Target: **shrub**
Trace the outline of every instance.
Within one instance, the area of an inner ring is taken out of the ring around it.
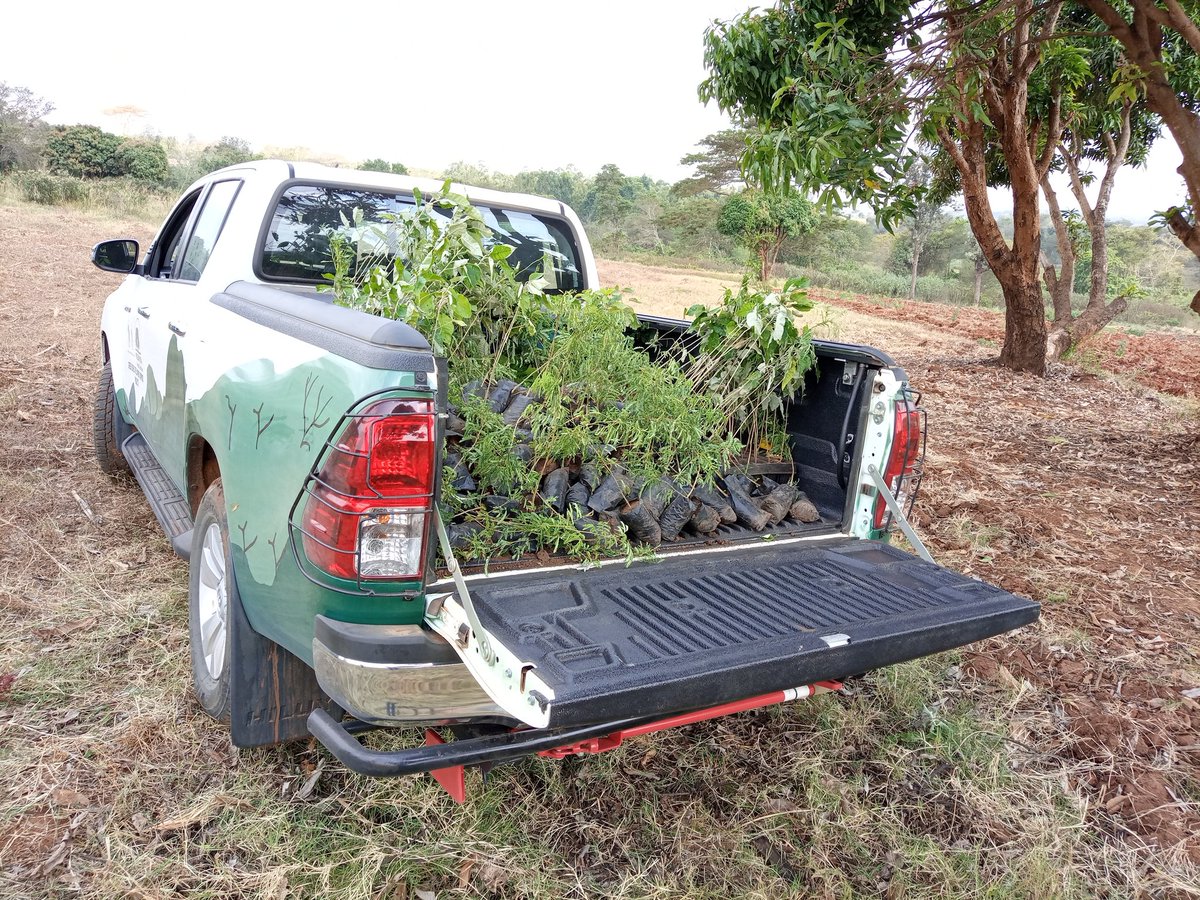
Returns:
[[[806,374],[817,365],[812,341],[812,329],[797,320],[814,306],[807,296],[807,280],[790,278],[779,292],[762,293],[751,290],[746,276],[737,294],[726,288],[721,305],[710,307],[698,303],[686,310],[700,343],[686,365],[695,384],[708,392],[730,431],[746,436],[751,452],[760,447],[777,454],[786,452],[787,440],[784,400],[802,391]]]
[[[100,210],[112,214],[137,218],[153,225],[161,223],[175,200],[174,195],[147,183],[126,177],[110,178],[87,181],[69,176],[61,176],[43,172],[26,171],[15,173],[2,182],[5,187],[13,191],[24,201],[52,206],[69,206],[91,210]]]
[[[909,292],[910,277],[870,267],[819,270],[786,265],[781,268],[787,274],[807,277],[814,287],[899,298],[906,298]],[[973,298],[971,285],[961,282],[932,275],[918,277],[917,285],[917,299],[921,300],[960,304],[970,304]]]
[[[557,512],[538,504],[534,496],[545,467],[594,465],[599,475],[618,470],[649,485],[670,476],[685,484],[711,480],[726,469],[742,444],[727,431],[727,417],[708,392],[696,390],[691,374],[674,358],[654,359],[633,340],[634,313],[614,290],[545,295],[546,279],[523,280],[507,260],[513,248],[492,238],[481,213],[466,198],[449,193],[449,182],[429,200],[416,193],[413,211],[392,217],[385,227],[368,224],[359,210],[343,220],[343,230],[331,239],[334,267],[331,284],[338,303],[410,323],[428,337],[435,352],[449,360],[449,395],[463,415],[462,439],[455,447],[479,489],[514,503],[511,509],[497,507],[472,487],[447,499],[457,523],[477,531],[469,552],[482,557],[543,547],[584,559],[630,546],[626,537],[577,507]],[[527,418],[503,419],[476,390],[505,377],[525,386]],[[517,430],[523,420],[525,455],[516,455]],[[606,538],[594,545],[594,533]]]
[[[357,168],[361,171],[369,171],[394,174],[404,175],[408,174],[408,168],[401,163],[392,163],[380,158],[374,158],[362,162]]]
[[[245,140],[233,137],[223,137],[220,141],[205,148],[198,158],[197,165],[200,171],[197,178],[220,169],[250,161],[256,158]]]
[[[128,140],[119,148],[117,156],[117,166],[119,173],[141,181],[160,183],[165,180],[168,169],[168,159],[165,151],[159,143],[145,140]]]
[[[80,204],[86,203],[90,196],[89,184],[76,177],[55,175],[44,172],[25,171],[14,174],[10,180],[25,201],[45,205]]]
[[[48,167],[53,174],[66,175],[82,178],[106,177],[121,174],[119,155],[124,140],[120,137],[89,124],[58,128],[46,143],[45,154]]]

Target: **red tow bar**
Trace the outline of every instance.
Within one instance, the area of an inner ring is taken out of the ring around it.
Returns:
[[[826,681],[811,685],[774,692],[670,717],[621,730],[603,736],[582,741],[572,745],[541,751],[537,755],[550,758],[561,759],[571,755],[600,753],[619,747],[624,740],[716,718],[722,716],[809,697],[817,693],[835,691],[841,688],[840,682]]]
[[[815,684],[778,691],[687,713],[675,715],[560,747],[539,751],[537,755],[560,760],[573,755],[595,754],[615,749],[628,739],[712,719],[718,717],[809,697],[819,693],[839,690],[842,684],[835,681],[823,681]],[[465,803],[465,770],[463,766],[453,766],[435,770],[430,773],[458,804]],[[443,739],[433,730],[427,728],[425,743],[429,745],[444,743]]]

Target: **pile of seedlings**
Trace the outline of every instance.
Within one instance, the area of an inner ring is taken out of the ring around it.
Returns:
[[[462,408],[450,408],[443,504],[455,513],[449,529],[451,544],[469,557],[501,547],[507,554],[563,552],[572,541],[610,551],[630,547],[653,548],[685,538],[712,536],[721,526],[736,523],[759,532],[790,519],[804,524],[821,519],[813,503],[793,484],[727,470],[710,482],[638,475],[604,455],[614,448],[597,445],[585,457],[562,461],[538,456],[534,448],[542,443],[532,430],[544,398],[531,388],[507,379],[491,384],[475,380],[462,388]],[[491,420],[490,440],[480,441],[484,430],[468,423]],[[538,528],[540,517],[553,521],[548,542],[545,528]],[[488,482],[475,477],[480,468],[488,472]],[[486,444],[489,466],[478,452]],[[577,548],[573,556],[591,556]],[[563,527],[569,522],[573,533]]]
[[[795,317],[809,307],[801,282],[789,282],[780,293],[759,293],[747,282],[712,309],[693,310],[697,345],[689,354],[663,347],[653,354],[634,343],[635,314],[614,289],[563,295],[546,292],[546,278],[520,278],[507,260],[513,249],[489,231],[478,210],[446,188],[429,200],[417,195],[414,211],[371,226],[355,215],[333,239],[333,290],[338,303],[406,321],[429,338],[435,352],[448,360],[450,404],[440,503],[455,550],[465,559],[480,561],[533,555],[582,560],[645,553],[680,539],[712,536],[724,523],[761,531],[785,521],[818,522],[816,507],[791,483],[745,474],[761,459],[788,460],[783,397],[796,393],[815,361],[809,328],[796,325]]]

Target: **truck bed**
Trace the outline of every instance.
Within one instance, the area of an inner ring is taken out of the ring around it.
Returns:
[[[676,712],[859,673],[963,645],[1019,627],[1038,618],[1038,604],[882,544],[838,536],[827,539],[784,541],[674,555],[656,564],[506,574],[472,582],[471,595],[482,624],[492,638],[534,669],[554,695],[547,698],[550,728]]]

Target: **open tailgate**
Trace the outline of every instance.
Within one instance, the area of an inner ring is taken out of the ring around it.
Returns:
[[[842,537],[826,540],[771,543],[674,555],[654,564],[496,574],[467,580],[471,598],[486,636],[482,654],[452,589],[429,623],[450,640],[486,690],[515,717],[534,727],[560,727],[690,710],[825,680],[833,680],[960,646],[1036,621],[1039,604],[880,543]],[[489,645],[496,661],[487,664]]]

